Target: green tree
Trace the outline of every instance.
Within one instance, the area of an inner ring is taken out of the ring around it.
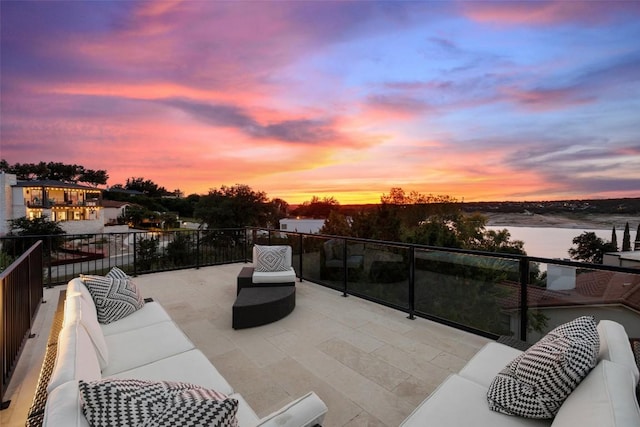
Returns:
[[[253,191],[250,187],[246,185],[237,184],[231,187],[222,186],[220,189],[214,189],[210,190],[209,194],[200,198],[194,210],[194,216],[199,219],[210,228],[237,228],[247,226],[266,226],[268,209],[268,200],[265,193]]]
[[[167,244],[167,257],[170,263],[174,266],[180,266],[194,264],[195,262],[195,249],[196,245],[192,237],[192,233],[179,232],[174,235],[174,238],[171,242]]]
[[[83,182],[95,186],[106,183],[108,179],[108,173],[104,170],[97,170],[85,169],[83,166],[74,164],[66,164],[58,162],[48,162],[30,163],[9,165],[5,159],[0,164],[0,170],[9,173],[16,174],[18,179],[25,180],[53,180],[72,183]]]
[[[629,224],[627,221],[624,231],[623,236],[622,251],[631,251],[631,246],[630,229]]]
[[[335,210],[330,213],[323,226],[319,231],[320,234],[323,234],[339,236],[351,236],[351,227],[347,218],[342,214]]]
[[[137,240],[136,255],[137,257],[136,262],[140,271],[146,271],[151,270],[159,258],[158,252],[159,246],[159,239],[153,237],[149,238],[145,238],[141,236],[139,240]]]
[[[582,234],[573,238],[572,243],[577,247],[573,247],[568,250],[569,255],[573,259],[595,264],[602,264],[604,253],[615,251],[611,243],[606,242],[600,238],[593,232],[583,232]]]
[[[163,187],[161,187],[152,181],[141,177],[131,177],[133,178],[128,178],[124,187],[125,189],[138,191],[150,197],[160,197],[171,194]]]
[[[331,211],[339,209],[340,204],[334,197],[326,197],[322,199],[314,195],[310,201],[305,201],[292,212],[295,216],[300,216],[318,218],[328,218]]]
[[[617,241],[617,236],[615,226],[615,224],[612,229],[611,246],[617,251],[618,246]]]
[[[6,240],[3,244],[3,250],[13,257],[18,257],[23,253],[38,240],[43,240],[45,255],[63,246],[64,240],[63,235],[67,233],[61,227],[58,222],[48,220],[46,216],[30,219],[23,217],[9,220],[9,230],[8,237],[21,237],[19,238]],[[28,239],[27,236],[34,236]]]

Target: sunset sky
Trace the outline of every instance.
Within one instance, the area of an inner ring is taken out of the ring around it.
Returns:
[[[640,1],[423,1],[419,2],[331,1],[30,1],[1,1],[1,78],[0,157],[11,163],[70,162],[109,172],[109,185],[125,182],[128,177],[144,177],[171,191],[178,188],[188,194],[240,183],[295,204],[317,197],[334,197],[341,203],[376,203],[392,186],[427,194],[452,196],[463,201],[540,200],[579,198],[640,197]]]

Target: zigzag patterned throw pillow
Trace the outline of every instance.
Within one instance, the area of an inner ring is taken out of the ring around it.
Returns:
[[[129,315],[143,307],[145,302],[134,283],[128,278],[118,278],[98,276],[82,275],[81,279],[88,289],[94,301],[96,307],[98,320],[100,323],[107,324],[125,317]]]
[[[82,410],[91,427],[134,426],[162,427],[185,426],[198,426],[237,427],[236,415],[239,401],[221,393],[192,384],[166,381],[153,381],[130,379],[105,379],[92,382],[79,382]]]
[[[584,316],[557,327],[504,368],[493,380],[488,390],[487,396],[490,409],[502,413],[530,418],[547,419],[555,416],[563,402],[596,365],[599,349],[599,339],[595,319],[591,316]]]
[[[256,245],[256,258],[255,271],[262,272],[276,272],[289,270],[290,266],[286,265],[287,246],[264,246]]]

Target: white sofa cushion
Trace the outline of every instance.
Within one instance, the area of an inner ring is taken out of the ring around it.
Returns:
[[[100,324],[102,331],[105,336],[111,335],[151,325],[153,324],[172,320],[170,316],[158,302],[146,302],[142,308],[127,316],[114,322],[106,324]]]
[[[193,349],[194,345],[174,322],[170,321],[153,324],[145,327],[116,334],[104,336],[109,350],[109,365],[101,371],[104,377],[147,364]]]
[[[462,369],[458,374],[481,385],[488,388],[491,383],[499,372],[509,363],[524,352],[497,342],[491,342],[483,346]]]
[[[97,320],[95,309],[92,302],[88,302],[81,294],[76,294],[72,295],[67,295],[65,302],[64,324],[79,321],[87,331],[95,348],[100,364],[102,370],[109,364],[109,354],[107,345],[101,327]]]
[[[68,282],[67,286],[66,297],[67,297],[79,294],[89,302],[93,303],[93,298],[91,294],[80,278],[75,278]],[[96,313],[97,318],[97,312],[94,304],[93,309]],[[66,320],[66,313],[65,315],[65,322]]]
[[[599,348],[599,340],[595,319],[591,316],[583,316],[557,327],[526,351],[511,362],[504,370],[499,373],[489,387],[487,394],[490,410],[531,418],[553,418],[566,398],[578,385],[596,364]]]
[[[203,426],[236,427],[235,415],[238,407],[238,401],[214,390],[207,389],[193,384],[165,381],[154,381],[134,379],[105,379],[92,382],[80,382],[79,387],[83,412],[92,427],[132,426]]]
[[[609,360],[616,363],[622,364],[630,370],[637,384],[640,378],[640,374],[632,351],[630,346],[629,339],[624,326],[616,322],[608,320],[601,320],[597,327],[600,338],[600,349],[598,357],[598,361],[605,360]]]
[[[135,368],[118,373],[110,376],[110,378],[134,378],[148,380],[162,380],[192,383],[207,388],[213,389],[225,394],[229,395],[234,392],[233,388],[211,363],[199,349],[194,349],[172,356]]]
[[[77,381],[69,381],[57,387],[48,393],[43,420],[43,426],[78,427],[90,427],[88,422],[82,412],[79,390]]]
[[[60,332],[58,339],[56,359],[49,383],[47,387],[47,392],[50,393],[57,387],[67,382],[81,379],[89,381],[101,379],[100,366],[95,348],[86,330],[79,321],[63,326]]]
[[[552,427],[621,427],[640,426],[640,411],[635,395],[635,382],[627,367],[607,360],[602,360],[589,374],[575,390],[570,394],[558,412],[553,422]]]
[[[501,427],[527,426],[534,427],[550,426],[550,420],[541,420],[521,418],[490,411],[487,406],[486,396],[487,388],[456,374],[452,374],[425,400],[421,403],[401,425],[403,427],[423,427],[427,425],[441,427],[482,426]]]

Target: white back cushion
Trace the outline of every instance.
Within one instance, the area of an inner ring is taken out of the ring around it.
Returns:
[[[93,344],[86,330],[78,320],[74,323],[64,326],[61,330],[58,338],[56,360],[49,384],[46,390],[49,394],[57,387],[69,381],[76,381],[80,379],[87,381],[97,380],[101,378],[101,373],[99,361]]]
[[[90,426],[82,412],[79,390],[77,381],[72,381],[63,384],[51,391],[48,396],[46,403],[44,415],[43,426],[86,427]]]
[[[101,369],[105,369],[109,362],[109,354],[103,331],[97,320],[95,306],[79,294],[67,296],[65,303],[65,324],[78,321],[82,324],[88,333],[94,346],[100,363]],[[67,316],[71,319],[67,323]]]
[[[621,427],[640,426],[640,411],[635,396],[635,382],[628,369],[622,365],[605,360],[598,363],[598,364],[564,402],[552,423],[552,427]]]
[[[293,266],[292,265],[292,250],[291,246],[286,246],[285,260],[284,262],[287,267]],[[253,265],[255,268],[256,264],[257,257],[257,251],[256,246],[261,246],[259,245],[254,245],[253,248],[252,255]]]
[[[636,364],[634,356],[629,342],[629,338],[624,327],[619,323],[608,320],[601,320],[598,324],[597,328],[600,339],[600,348],[598,357],[598,361],[605,360],[609,360],[613,362],[621,364],[628,368],[632,373],[637,385],[640,378],[640,373]]]

